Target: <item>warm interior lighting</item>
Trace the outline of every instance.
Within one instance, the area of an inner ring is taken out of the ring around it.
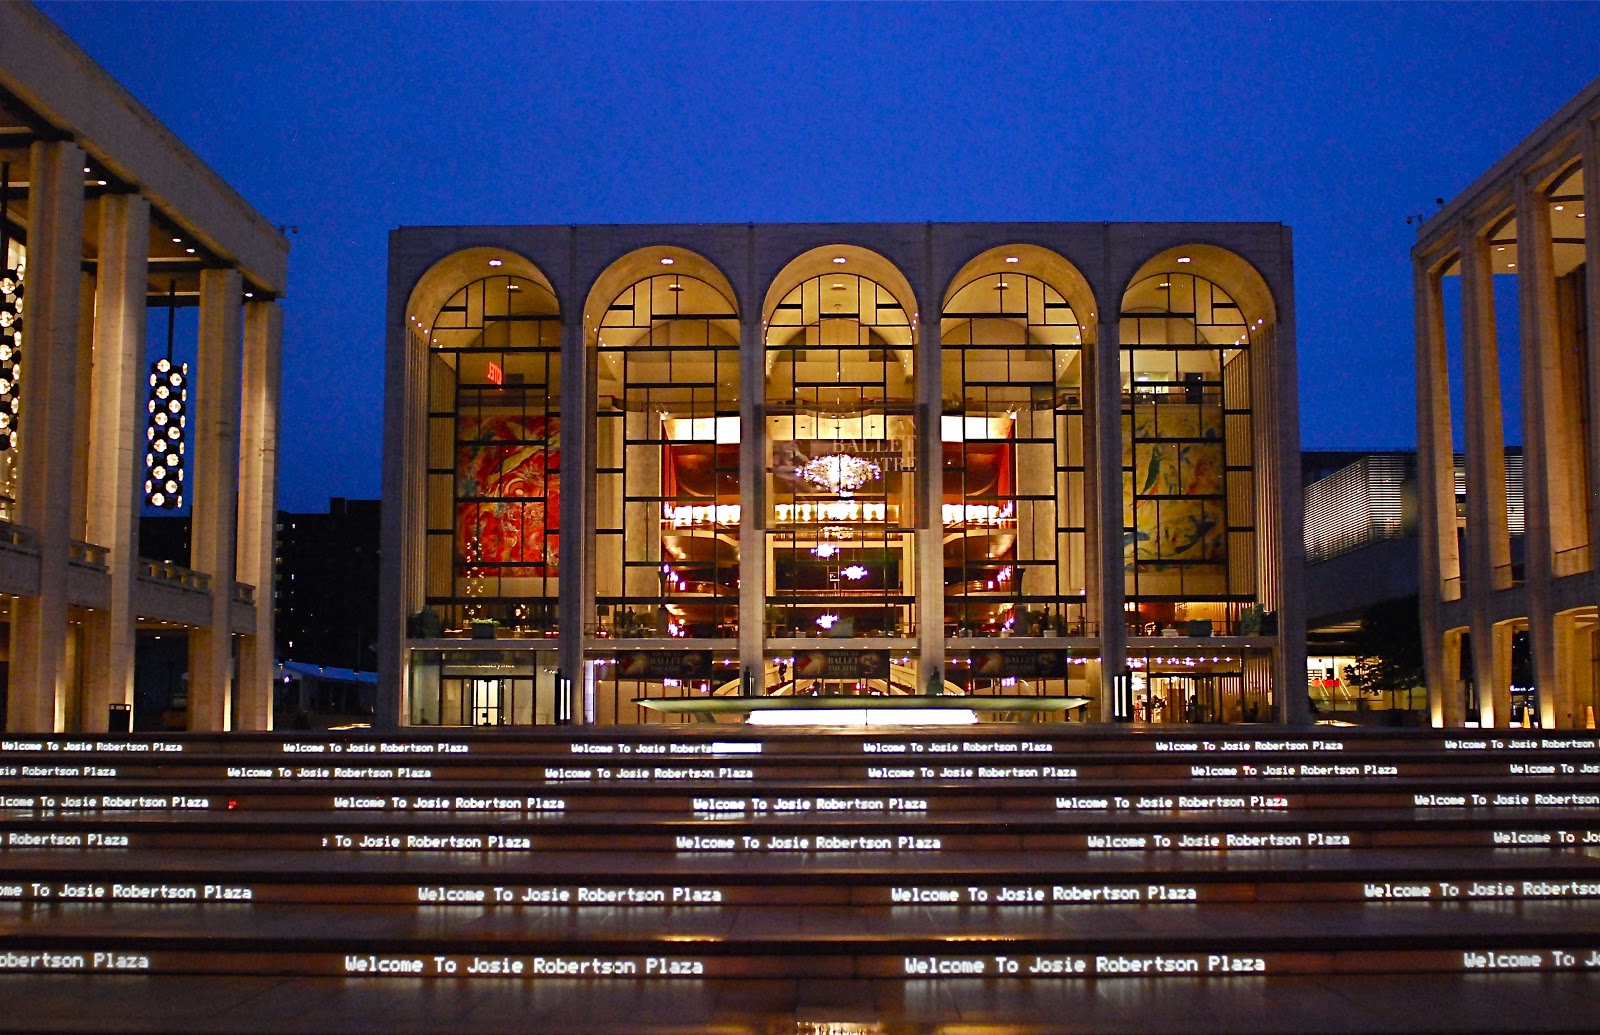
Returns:
[[[881,468],[874,462],[850,454],[838,453],[815,458],[797,469],[797,475],[818,487],[842,494],[853,492],[867,483],[881,477]]]
[[[660,265],[668,266],[673,265],[676,261],[671,257],[664,257],[660,259]]]
[[[847,261],[846,257],[842,256],[836,256],[831,259],[834,264],[845,264]]]
[[[1191,257],[1187,256],[1179,256],[1176,261],[1181,264],[1187,264],[1192,261]]]
[[[1015,256],[1006,256],[1004,261],[1009,264],[1015,264],[1019,262],[1019,257]]]
[[[488,265],[491,267],[499,267],[503,265],[503,260],[496,258],[488,260]]]

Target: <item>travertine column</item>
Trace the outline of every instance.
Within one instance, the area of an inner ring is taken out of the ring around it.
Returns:
[[[949,678],[945,663],[944,582],[944,558],[942,504],[943,489],[942,388],[943,375],[942,320],[936,293],[926,293],[923,302],[925,309],[915,324],[918,337],[914,344],[914,364],[916,403],[914,409],[917,430],[915,487],[916,507],[916,615],[920,660],[917,689],[926,692],[935,673],[942,679],[938,691],[943,692],[942,680]]]
[[[559,507],[559,620],[558,657],[561,674],[571,682],[568,702],[557,702],[557,715],[566,715],[575,723],[595,723],[593,712],[584,707],[583,645],[585,628],[593,614],[593,556],[587,545],[593,541],[592,513],[596,494],[590,459],[595,420],[590,394],[596,351],[588,345],[581,308],[563,313],[560,382],[560,461],[561,495]]]
[[[201,271],[196,404],[188,438],[195,463],[187,493],[192,501],[191,566],[211,576],[211,605],[208,625],[191,630],[189,638],[189,729],[217,732],[231,728],[231,683],[233,672],[231,618],[235,572],[240,430],[241,276],[233,269],[208,269]]]
[[[132,705],[136,619],[132,601],[137,561],[143,409],[138,405],[145,390],[143,358],[147,305],[149,202],[139,195],[107,195],[100,200],[98,275],[94,336],[94,372],[90,391],[89,484],[93,489],[86,499],[86,539],[108,549],[110,582],[109,607],[88,617],[86,632],[90,647],[86,670],[86,730],[105,730],[110,703]]]
[[[1585,233],[1586,340],[1585,359],[1592,398],[1600,379],[1600,128],[1595,121],[1586,121],[1583,130],[1583,146]],[[1589,571],[1600,572],[1600,423],[1591,412],[1588,428],[1590,473],[1589,522]]]
[[[757,694],[765,691],[765,662],[764,658],[766,587],[767,582],[765,529],[766,481],[766,429],[764,423],[765,375],[765,345],[758,293],[752,283],[746,293],[746,305],[758,307],[741,316],[738,378],[740,443],[739,466],[741,497],[739,537],[740,549],[738,653],[741,680],[746,670],[752,674]]]
[[[255,629],[241,641],[239,670],[238,713],[234,726],[239,729],[260,730],[272,729],[274,638],[274,548],[276,524],[277,428],[281,370],[282,311],[277,301],[263,300],[246,303],[245,313],[241,419],[239,522],[236,561],[239,580],[255,587]]]
[[[1419,549],[1420,559],[1419,598],[1425,672],[1433,726],[1458,727],[1464,722],[1465,702],[1453,680],[1446,681],[1447,666],[1441,611],[1444,580],[1454,579],[1459,592],[1461,571],[1456,523],[1453,449],[1441,278],[1418,262],[1414,269],[1418,432],[1418,480],[1420,531]]]
[[[1462,285],[1462,340],[1466,441],[1468,567],[1463,582],[1472,617],[1471,640],[1482,724],[1486,727],[1508,722],[1509,690],[1497,677],[1496,647],[1488,601],[1495,588],[1495,570],[1510,564],[1501,404],[1492,276],[1485,245],[1469,223],[1460,234],[1460,258]]]
[[[1560,359],[1556,339],[1555,292],[1549,206],[1544,193],[1519,180],[1516,201],[1518,236],[1517,244],[1523,424],[1525,515],[1524,556],[1533,683],[1539,690],[1540,723],[1544,728],[1572,726],[1572,688],[1570,682],[1560,685],[1555,678],[1554,622],[1550,599],[1553,548],[1572,537],[1577,508],[1582,506],[1575,489],[1581,483],[1568,472],[1577,460],[1576,431],[1559,419]]]
[[[1120,322],[1107,316],[1098,323],[1095,346],[1086,351],[1094,391],[1086,397],[1086,423],[1092,426],[1091,455],[1086,458],[1086,467],[1092,468],[1094,497],[1091,522],[1098,526],[1099,608],[1102,665],[1099,721],[1108,722],[1113,720],[1113,697],[1116,677],[1126,672],[1127,625],[1124,610],[1125,594],[1122,455],[1122,389],[1120,363]]]
[[[70,142],[33,143],[30,153],[30,224],[19,440],[18,512],[20,523],[35,530],[39,552],[39,596],[15,598],[12,609],[10,685],[7,726],[13,732],[51,732],[63,728],[67,682],[67,571],[71,511],[74,404],[79,325],[79,287],[83,234],[83,152]]]

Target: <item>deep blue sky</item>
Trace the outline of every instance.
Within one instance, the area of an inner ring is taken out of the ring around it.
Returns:
[[[499,223],[1038,220],[1274,220],[1294,228],[1304,444],[1309,447],[1406,445],[1415,442],[1408,214],[1434,211],[1600,73],[1600,5],[922,5],[330,4],[49,4],[42,9],[274,223],[295,225],[286,313],[280,502],[288,510],[323,510],[328,496],[378,495],[386,232],[397,225]]]

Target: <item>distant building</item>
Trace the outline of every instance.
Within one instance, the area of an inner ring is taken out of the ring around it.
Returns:
[[[1547,728],[1591,725],[1600,699],[1600,581],[1594,562],[1600,531],[1600,353],[1592,329],[1600,325],[1600,226],[1585,218],[1600,201],[1600,81],[1595,81],[1423,225],[1412,253],[1416,302],[1422,627],[1433,723],[1440,726],[1537,724]],[[1523,508],[1514,507],[1515,468],[1503,442],[1501,373],[1514,347],[1520,375]],[[1517,317],[1514,336],[1498,329],[1495,321],[1514,283]],[[1461,475],[1452,470],[1452,444],[1458,434],[1466,446]],[[1458,293],[1459,320],[1447,319],[1447,307]],[[1452,397],[1463,399],[1465,412],[1452,413]],[[1462,357],[1458,371],[1450,368],[1452,354]]]
[[[326,513],[279,513],[277,528],[277,578],[276,621],[278,658],[289,661],[370,672],[376,671],[377,606],[379,573],[378,545],[380,504],[375,500],[350,500],[334,497]]]
[[[12,732],[104,731],[125,721],[135,697],[135,646],[142,630],[183,629],[187,653],[183,723],[195,730],[266,729],[271,721],[272,668],[271,541],[275,504],[281,311],[288,247],[282,235],[30,3],[2,3],[0,7],[0,601],[4,601],[4,726]],[[137,540],[140,506],[175,503],[186,499],[193,516],[191,549],[167,563],[143,564]],[[150,305],[199,310],[193,375],[166,357],[147,357],[146,315]]]

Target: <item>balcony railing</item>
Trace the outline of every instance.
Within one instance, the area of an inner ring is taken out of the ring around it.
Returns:
[[[211,585],[211,575],[169,562],[140,559],[138,570],[140,577],[177,588],[200,593],[209,592]]]
[[[8,549],[17,552],[32,554],[37,552],[37,545],[36,536],[32,529],[8,521],[0,520],[0,549]]]
[[[1447,602],[1461,599],[1463,591],[1463,581],[1460,575],[1446,578],[1441,582],[1441,600]]]
[[[68,560],[70,564],[103,572],[107,570],[108,548],[79,540],[70,540],[69,546]]]
[[[1579,546],[1556,552],[1552,559],[1552,573],[1556,578],[1588,572],[1592,570],[1589,544],[1584,544]]]
[[[241,604],[254,605],[256,601],[256,588],[252,585],[235,581],[233,595],[233,600]]]
[[[1508,563],[1494,566],[1491,570],[1491,587],[1495,590],[1509,589],[1522,584],[1524,580],[1523,566],[1520,564]]]

